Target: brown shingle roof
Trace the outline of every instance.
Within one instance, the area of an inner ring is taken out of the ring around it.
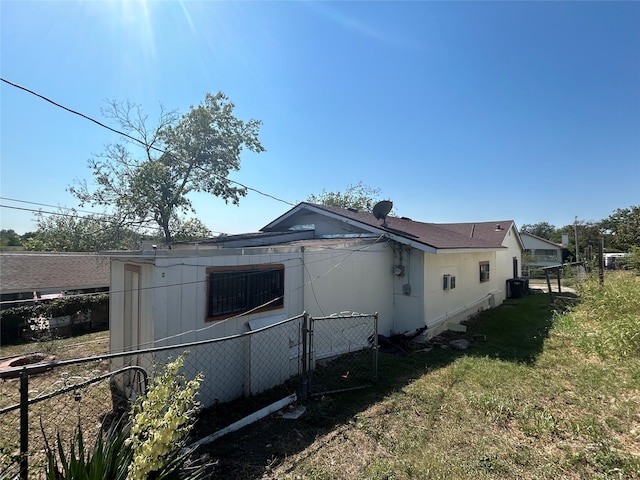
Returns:
[[[110,282],[110,267],[108,258],[94,254],[72,253],[0,253],[0,290],[2,294],[35,291],[64,291],[108,287]]]
[[[321,205],[303,203],[298,206],[308,205],[344,217],[354,220],[366,225],[389,232],[416,242],[439,249],[478,248],[498,248],[502,247],[506,234],[513,223],[511,220],[484,222],[438,224],[432,223],[417,222],[407,218],[391,217],[386,218],[387,227],[382,226],[382,221],[375,218],[372,213]],[[496,229],[499,224],[501,229]]]

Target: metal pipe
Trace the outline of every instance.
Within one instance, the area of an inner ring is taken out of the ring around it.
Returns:
[[[28,480],[28,438],[29,434],[28,429],[28,391],[29,377],[26,368],[22,372],[20,378],[20,458],[19,462],[20,470],[20,476],[21,480]]]

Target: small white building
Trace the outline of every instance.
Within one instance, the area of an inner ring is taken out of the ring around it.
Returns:
[[[520,236],[524,245],[524,252],[530,256],[533,262],[529,267],[544,267],[562,264],[562,256],[563,248],[561,244],[558,244],[529,233],[521,232]]]

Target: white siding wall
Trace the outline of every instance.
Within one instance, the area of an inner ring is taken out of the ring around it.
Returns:
[[[345,311],[364,313],[379,313],[379,332],[388,334],[392,327],[393,312],[392,303],[393,296],[392,251],[388,243],[378,243],[365,248],[361,246],[353,246],[342,249],[306,249],[305,254],[304,293],[305,309],[310,315],[325,316]]]
[[[400,264],[400,257],[396,247],[394,260],[389,268],[389,273],[393,279],[393,323],[390,333],[401,333],[414,331],[424,326],[423,314],[424,296],[424,253],[418,250],[405,247],[402,254],[402,264],[404,268],[404,275],[400,276],[395,274],[394,267]],[[405,284],[410,288],[410,293],[406,293]]]
[[[488,308],[489,304],[488,295],[496,292],[496,255],[492,252],[486,253],[452,253],[436,255],[425,253],[425,263],[424,267],[425,287],[424,320],[431,330],[453,322],[458,322],[483,309]],[[479,264],[484,261],[490,261],[490,281],[480,283],[479,278]],[[447,290],[443,289],[443,274],[456,275],[456,288]]]
[[[122,312],[124,301],[124,263],[116,260],[112,260],[110,273],[111,277],[110,282],[109,311],[110,351],[122,351],[124,348],[124,325],[123,312]]]
[[[110,309],[110,352],[117,352],[140,348],[153,346],[154,331],[153,316],[153,300],[152,277],[153,265],[145,262],[136,261],[112,260],[111,264]],[[138,313],[137,317],[138,325],[125,325],[125,318],[130,318],[125,313],[125,268],[127,264],[139,267],[140,272],[139,279]],[[134,358],[131,362],[127,359],[117,359],[112,362],[115,369],[128,363],[140,363]],[[135,337],[125,342],[125,331],[135,331]],[[131,345],[131,340],[135,341],[135,345]]]
[[[247,324],[249,320],[267,317],[290,318],[303,312],[303,290],[299,288],[302,284],[301,252],[297,249],[289,253],[269,253],[249,254],[249,250],[235,249],[212,257],[203,256],[162,258],[156,260],[155,284],[156,306],[154,313],[156,329],[156,341],[162,345],[229,336],[247,331]],[[207,276],[206,271],[207,267],[254,265],[261,264],[285,264],[285,289],[284,308],[212,322],[206,320],[207,298]],[[171,340],[163,340],[170,336]]]

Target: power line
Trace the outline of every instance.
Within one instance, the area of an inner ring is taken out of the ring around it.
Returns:
[[[24,200],[16,199],[8,197],[0,196],[0,199],[18,203],[23,203],[33,205],[49,207],[54,208],[58,208],[68,210],[73,210],[77,212],[85,213],[93,215],[109,215],[104,213],[77,209],[73,207],[60,207],[62,206],[36,202]]]
[[[29,204],[60,208],[62,210],[72,210],[76,212],[83,212],[90,215],[84,216],[70,213],[66,213],[62,211],[57,212],[47,211],[41,209],[37,209],[0,204],[0,208],[5,208],[43,214],[79,219],[83,219],[98,222],[102,222],[112,224],[117,224],[117,222],[110,218],[108,213],[98,212],[92,212],[84,210],[80,210],[70,207],[62,207],[46,204],[8,198],[0,196],[0,199]],[[152,229],[156,228],[151,220],[141,220],[143,221],[127,222],[123,225],[126,228],[131,225],[138,226],[147,229]],[[225,235],[227,233],[213,230],[208,230],[214,234],[221,234]],[[98,218],[102,216],[108,218]]]
[[[55,106],[89,121],[101,127],[118,134],[134,142],[139,144],[145,148],[167,155],[179,161],[187,162],[177,157],[173,154],[163,149],[147,144],[141,140],[121,131],[107,125],[89,116],[65,106],[51,99],[28,88],[10,81],[0,76],[1,81],[35,96]],[[236,181],[213,174],[213,176],[237,185],[247,190],[255,192],[261,195],[286,204],[292,206],[296,204],[262,191],[248,186]]]
[[[72,218],[77,219],[83,219],[92,221],[96,222],[100,222],[114,224],[118,223],[111,219],[77,215],[68,213],[60,212],[45,211],[41,209],[37,209],[22,207],[0,204],[0,208],[5,208],[36,213]],[[144,228],[153,228],[153,226],[144,226],[145,223],[149,223],[149,220],[138,222],[132,222]],[[106,216],[109,214],[100,213],[94,215],[102,215]]]

